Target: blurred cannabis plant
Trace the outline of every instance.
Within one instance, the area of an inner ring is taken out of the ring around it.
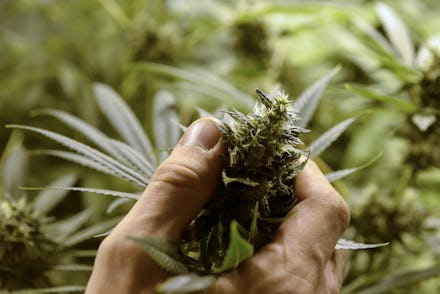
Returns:
[[[0,249],[0,288],[13,293],[24,291],[28,293],[47,293],[80,292],[84,290],[84,286],[68,286],[57,284],[56,280],[63,280],[67,273],[76,272],[91,272],[91,264],[78,263],[78,257],[94,256],[94,252],[73,249],[76,245],[115,224],[115,219],[82,228],[90,218],[92,210],[86,209],[67,218],[58,220],[50,215],[61,201],[65,200],[68,193],[65,191],[49,190],[55,186],[71,185],[78,180],[75,175],[69,174],[59,178],[44,188],[48,190],[38,193],[32,200],[21,187],[26,183],[28,158],[27,153],[21,145],[22,137],[21,132],[13,132],[2,158],[2,180],[0,200],[0,234],[1,238]]]
[[[366,23],[358,20],[354,22],[360,33],[360,37],[375,56],[377,63],[375,69],[370,69],[372,78],[376,79],[375,75],[381,75],[392,86],[384,89],[384,85],[379,82],[374,86],[370,87],[348,86],[353,92],[371,100],[388,103],[405,114],[405,121],[398,131],[398,135],[409,141],[406,158],[406,162],[413,167],[415,172],[419,170],[425,170],[431,167],[440,167],[440,154],[437,148],[431,148],[439,144],[439,107],[438,96],[440,59],[440,44],[438,36],[433,36],[425,42],[416,45],[413,41],[408,27],[394,10],[386,4],[380,2],[375,6],[380,25],[384,31],[384,35]]]
[[[351,259],[352,263],[346,281],[346,292],[377,293],[387,292],[399,287],[417,287],[419,282],[438,276],[438,258],[425,240],[430,234],[426,224],[433,218],[429,215],[436,214],[438,198],[438,188],[432,192],[433,196],[431,202],[434,206],[426,205],[430,188],[422,186],[420,179],[430,174],[434,188],[440,183],[435,175],[439,167],[439,106],[438,102],[439,58],[438,36],[434,35],[423,43],[423,36],[414,36],[409,27],[392,7],[387,4],[379,2],[373,5],[377,21],[377,28],[359,19],[352,20],[350,31],[355,31],[363,61],[361,67],[368,75],[368,85],[350,84],[346,86],[351,92],[369,100],[373,116],[383,116],[382,121],[389,130],[391,135],[385,141],[373,137],[373,142],[386,146],[387,152],[380,166],[390,174],[380,188],[371,183],[359,190],[359,196],[352,200],[352,227],[359,235],[361,240],[373,242],[387,236],[392,245],[381,251],[368,255],[358,252],[354,253]],[[424,266],[408,265],[403,266],[396,261],[402,258],[418,260],[426,259]],[[361,275],[368,272],[383,273],[374,275]],[[368,224],[365,219],[371,220]]]

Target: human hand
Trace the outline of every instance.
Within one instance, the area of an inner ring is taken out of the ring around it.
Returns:
[[[160,165],[142,196],[127,215],[101,244],[97,254],[92,275],[87,286],[86,293],[153,293],[156,284],[167,277],[167,273],[156,264],[139,245],[126,239],[127,236],[139,237],[154,236],[169,240],[179,241],[182,234],[215,191],[222,168],[222,161],[218,154],[225,153],[225,146],[220,142],[221,134],[215,125],[210,120],[202,119],[193,124],[187,131],[168,159]],[[295,180],[295,191],[300,202],[296,205],[285,222],[280,227],[272,242],[260,249],[257,253],[234,270],[221,276],[209,293],[333,293],[339,290],[344,275],[345,255],[343,251],[334,251],[335,244],[348,225],[349,213],[346,203],[327,181],[325,177],[313,162],[309,162]]]

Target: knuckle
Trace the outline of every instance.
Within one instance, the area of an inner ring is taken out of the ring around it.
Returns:
[[[338,195],[338,197],[333,201],[332,202],[332,207],[331,205],[332,212],[335,216],[343,231],[349,226],[350,220],[350,213],[349,208],[347,204],[343,198]]]
[[[158,167],[154,175],[153,174],[152,182],[159,182],[179,188],[192,188],[199,185],[203,182],[202,178],[195,168],[183,164],[170,161],[171,162],[166,161]]]

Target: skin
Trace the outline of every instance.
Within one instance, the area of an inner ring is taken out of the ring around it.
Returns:
[[[172,153],[157,169],[144,193],[127,215],[101,244],[96,257],[93,271],[87,286],[86,293],[155,293],[154,289],[156,284],[169,275],[154,263],[140,246],[133,242],[127,240],[125,236],[155,236],[178,242],[183,232],[213,194],[218,183],[222,167],[222,161],[218,154],[225,153],[225,147],[222,143],[221,136],[213,121],[206,119],[201,119],[192,124]],[[293,183],[299,202],[290,213],[290,217],[281,225],[274,239],[236,269],[221,276],[209,293],[338,293],[343,280],[345,263],[345,251],[334,250],[337,241],[348,226],[350,217],[348,207],[340,195],[330,184],[314,162],[309,161]]]

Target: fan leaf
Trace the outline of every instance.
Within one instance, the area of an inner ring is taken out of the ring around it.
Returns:
[[[254,251],[253,246],[245,239],[240,235],[238,228],[238,224],[236,221],[232,221],[230,227],[230,241],[225,257],[219,270],[219,272],[224,272],[237,267],[240,263],[253,255]]]
[[[344,249],[345,250],[354,250],[367,249],[371,249],[386,246],[390,244],[388,243],[384,243],[370,244],[360,243],[348,240],[347,240],[340,238],[342,239],[339,239],[335,247],[336,250]]]
[[[124,101],[113,89],[106,85],[98,83],[94,85],[94,92],[99,106],[102,111],[115,129],[124,139],[131,146],[140,152],[150,160],[150,161],[155,162],[154,151],[151,143],[133,112]]]
[[[322,94],[326,88],[331,79],[337,74],[341,67],[337,67],[326,75],[307,88],[297,99],[293,106],[296,111],[300,114],[301,119],[297,124],[302,127],[306,127],[311,119],[315,111]]]
[[[89,146],[65,136],[43,129],[34,127],[19,125],[9,125],[6,127],[12,128],[23,129],[35,132],[47,137],[87,157],[91,160],[96,162],[102,165],[106,168],[111,170],[119,176],[123,177],[135,183],[140,186],[145,187],[148,183],[148,179],[147,179],[138,173],[110,157],[99,151]]]
[[[140,238],[128,237],[128,239],[133,241],[141,245],[152,259],[165,270],[171,273],[176,274],[181,274],[188,273],[188,269],[186,265],[181,261],[182,259],[179,253],[178,244],[162,239],[152,237]]]
[[[310,158],[314,158],[318,156],[336,140],[337,140],[342,133],[355,121],[355,118],[350,118],[343,121],[334,126],[327,131],[311,143],[309,147],[310,153]]]
[[[191,272],[190,274],[180,275],[175,276],[168,279],[164,282],[158,285],[156,289],[159,293],[184,293],[198,291],[202,291],[207,289],[211,287],[215,284],[217,277],[213,275],[200,276]]]
[[[339,180],[352,174],[369,166],[375,162],[382,154],[376,155],[373,159],[366,163],[362,165],[355,167],[336,171],[329,173],[326,174],[327,179],[329,182],[333,182]]]
[[[76,175],[72,174],[69,174],[59,178],[53,182],[43,191],[37,195],[33,203],[34,211],[41,215],[45,215],[49,212],[67,196],[67,191],[52,189],[51,188],[58,186],[70,186],[74,184],[77,179]]]
[[[411,67],[413,65],[415,57],[414,46],[409,33],[408,29],[404,23],[396,13],[389,6],[384,3],[380,2],[376,4],[376,11],[383,25],[387,35],[391,42],[393,46],[399,54],[402,59],[404,64]]]

